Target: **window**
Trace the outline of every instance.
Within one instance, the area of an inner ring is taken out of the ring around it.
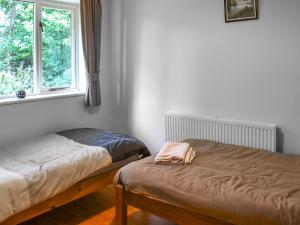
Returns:
[[[78,88],[77,67],[77,38],[77,21],[76,17],[78,10],[76,5],[68,4],[56,3],[49,1],[45,3],[37,1],[0,0],[0,97],[14,96],[17,90],[24,90],[29,94],[39,94],[57,91],[73,90]]]

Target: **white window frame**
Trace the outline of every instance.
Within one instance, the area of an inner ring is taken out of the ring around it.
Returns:
[[[34,44],[35,42],[35,52],[34,61],[36,65],[34,66],[35,70],[35,74],[34,75],[36,84],[34,85],[36,90],[34,91],[35,93],[46,94],[54,92],[58,92],[75,90],[79,90],[78,65],[78,36],[79,38],[78,31],[78,5],[76,5],[65,3],[50,1],[34,1],[35,5],[35,21],[34,28],[35,34],[34,32],[35,39]],[[41,43],[42,37],[42,29],[40,28],[41,16],[41,12],[42,8],[64,9],[70,11],[72,14],[72,45],[71,54],[72,60],[71,58],[72,72],[72,82],[70,87],[54,88],[49,88],[43,87],[43,79],[42,56],[42,47]]]
[[[33,53],[33,66],[34,70],[33,75],[33,82],[34,88],[33,93],[29,93],[28,96],[46,95],[53,94],[67,93],[76,91],[80,91],[79,76],[79,26],[79,4],[68,3],[63,1],[43,0],[15,0],[18,1],[29,2],[34,3],[34,17],[33,36],[34,40]],[[41,18],[41,10],[43,7],[50,8],[59,9],[63,9],[71,11],[72,15],[72,47],[71,51],[72,78],[72,82],[70,87],[47,88],[43,87],[43,82],[42,45],[42,31],[40,26]],[[0,99],[10,98],[13,96],[1,96]]]

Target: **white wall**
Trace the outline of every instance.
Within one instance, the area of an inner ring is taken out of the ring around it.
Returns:
[[[60,130],[81,127],[103,127],[110,128],[110,121],[104,118],[109,118],[109,113],[105,110],[100,110],[92,114],[84,110],[84,96],[79,97],[65,98],[34,102],[4,106],[0,106],[0,122],[1,126],[0,133],[0,145],[5,145],[17,140],[18,141],[25,138],[47,134],[51,132],[55,132]]]
[[[225,24],[223,12],[223,1],[217,0],[112,0],[112,19],[111,23],[112,31],[112,64],[114,79],[115,101],[113,107],[114,117],[114,126],[127,130],[139,137],[154,151],[158,150],[163,141],[164,135],[163,114],[169,110],[196,115],[205,115],[276,124],[281,128],[284,135],[284,153],[300,153],[300,100],[300,43],[300,0],[266,0],[260,1],[260,20]]]
[[[110,28],[109,24],[110,0],[103,0],[103,25],[101,69],[101,80],[102,106],[97,110],[89,110],[84,107],[84,96],[55,99],[43,101],[32,102],[10,105],[4,105],[0,106],[0,146],[8,144],[16,140],[37,136],[61,130],[82,127],[90,127],[111,129],[111,102],[112,90],[110,56]]]

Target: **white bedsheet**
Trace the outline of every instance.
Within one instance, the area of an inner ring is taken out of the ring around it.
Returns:
[[[11,146],[4,149],[0,149],[0,222],[17,213],[35,204],[39,203],[56,195],[62,192],[94,172],[111,164],[112,160],[110,155],[107,150],[101,147],[96,147],[83,145],[56,134],[52,134],[46,136],[34,139],[22,144]]]
[[[0,222],[12,215],[19,212],[23,209],[30,207],[31,202],[28,190],[28,186],[27,183],[23,177],[15,173],[0,168]]]

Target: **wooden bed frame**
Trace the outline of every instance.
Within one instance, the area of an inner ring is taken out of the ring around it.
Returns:
[[[125,190],[124,186],[120,185],[116,185],[116,225],[127,225],[127,204],[132,206],[166,219],[176,223],[176,224],[181,225],[191,224],[192,225],[233,225],[229,223],[204,215],[200,214],[184,208],[174,205],[166,201],[135,193]]]
[[[17,214],[9,218],[5,221],[0,224],[1,225],[14,225],[26,221],[51,210],[75,200],[87,195],[100,189],[111,184],[116,173],[120,168],[119,167],[112,170],[99,175],[88,178],[74,185],[65,191],[45,201],[33,206],[32,207]]]

